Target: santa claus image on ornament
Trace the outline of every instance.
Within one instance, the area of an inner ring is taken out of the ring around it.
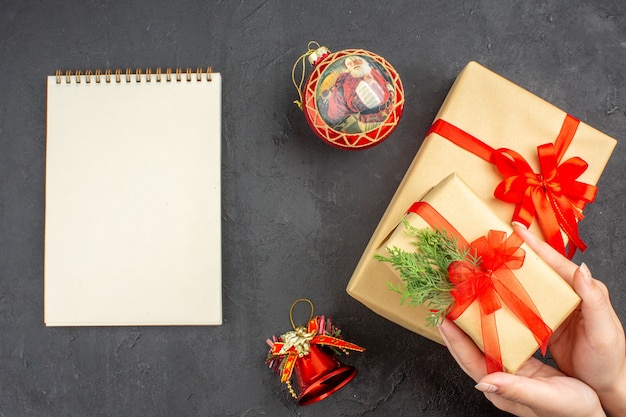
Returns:
[[[384,68],[368,57],[360,55],[350,55],[329,65],[322,75],[316,91],[318,109],[321,116],[329,126],[338,131],[348,133],[368,132],[378,127],[389,116],[394,90],[393,85]]]

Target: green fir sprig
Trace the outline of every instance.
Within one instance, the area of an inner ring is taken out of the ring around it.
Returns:
[[[469,249],[460,249],[456,238],[447,234],[445,230],[425,228],[417,228],[409,224],[408,220],[403,220],[406,234],[416,238],[413,243],[416,247],[416,252],[409,252],[397,247],[386,247],[390,256],[375,255],[376,259],[383,262],[389,262],[399,273],[402,283],[397,285],[388,282],[388,287],[401,295],[401,305],[408,301],[409,306],[425,305],[432,313],[426,320],[426,326],[435,326],[441,323],[455,301],[450,293],[454,286],[449,279],[448,267],[453,261],[466,260],[476,265],[481,261],[474,256]]]

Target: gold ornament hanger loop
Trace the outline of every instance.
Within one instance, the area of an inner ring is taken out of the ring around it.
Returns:
[[[311,311],[309,319],[307,322],[307,324],[312,320],[314,312],[314,307],[312,301],[308,299],[304,298],[300,298],[293,302],[289,311],[290,321],[293,328],[296,331],[297,327],[294,323],[292,314],[293,312],[294,307],[300,302],[306,302],[310,305],[311,309]]]
[[[292,70],[292,81],[299,94],[299,100],[294,101],[302,111],[302,103],[303,99],[302,94],[302,86],[304,82],[305,78],[306,70],[306,58],[308,57],[321,47],[319,43],[315,41],[310,41],[307,46],[307,51],[298,58],[294,64]],[[299,64],[301,64],[301,73],[299,82],[296,81],[296,70]]]

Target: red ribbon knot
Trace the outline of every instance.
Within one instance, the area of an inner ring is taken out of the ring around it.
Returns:
[[[522,239],[514,233],[507,238],[505,232],[490,230],[487,236],[479,238],[470,244],[470,249],[479,263],[475,264],[467,260],[452,262],[448,269],[450,279],[456,286],[451,292],[456,302],[448,315],[453,320],[459,317],[474,300],[478,302],[481,313],[481,327],[488,372],[502,371],[503,367],[497,330],[495,312],[502,307],[502,302],[529,328],[540,347],[541,353],[545,355],[552,330],[543,322],[537,309],[530,297],[511,271],[522,267],[526,253],[521,247]]]
[[[577,181],[589,165],[580,157],[572,157],[561,163],[563,157],[577,130],[579,120],[567,114],[555,142],[541,145],[537,147],[538,160],[540,169],[538,173],[534,172],[528,163],[519,153],[506,148],[494,149],[470,134],[439,118],[431,127],[428,133],[436,133],[477,156],[495,165],[504,178],[495,189],[494,196],[503,201],[516,204],[512,220],[522,223],[528,227],[536,217],[543,234],[549,244],[563,254],[572,257],[577,249],[584,251],[587,247],[580,237],[578,231],[578,223],[583,217],[582,211],[586,203],[592,202],[595,198],[598,187]],[[561,231],[568,237],[570,245],[567,251]]]

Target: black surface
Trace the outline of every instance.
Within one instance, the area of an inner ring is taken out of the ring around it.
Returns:
[[[393,0],[384,2],[330,1],[64,1],[4,0],[0,2],[0,416],[420,416],[505,416],[488,403],[442,348],[375,315],[345,293],[345,287],[361,253],[457,74],[469,60],[476,60],[620,141],[626,133],[626,4],[621,0],[521,1],[513,5],[498,0],[427,2]],[[43,324],[43,233],[46,112],[45,77],[58,69],[193,67],[211,65],[223,74],[223,326],[215,327],[46,328]],[[352,153],[333,149],[315,138],[293,100],[298,97],[291,81],[291,66],[312,39],[334,50],[364,48],[384,56],[401,75],[406,91],[405,114],[391,139],[372,149]],[[344,359],[360,371],[350,384],[323,402],[298,408],[278,380],[263,363],[267,348],[264,339],[291,329],[288,313],[291,302],[300,297],[312,298],[317,313],[331,315],[348,340],[367,346],[367,351]],[[618,315],[626,321],[624,210],[626,152],[620,142],[602,177],[597,201],[588,207],[580,229],[591,248],[575,260],[584,262],[608,285]]]

